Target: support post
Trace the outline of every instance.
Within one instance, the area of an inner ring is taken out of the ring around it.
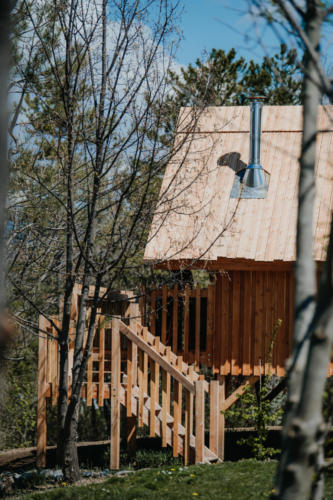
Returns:
[[[112,320],[112,340],[111,363],[111,421],[110,426],[111,430],[110,451],[110,469],[113,470],[119,469],[120,465],[120,387],[121,379],[120,381],[121,359],[121,346],[120,339],[119,318],[115,316]]]
[[[47,336],[40,332],[39,336],[38,359],[38,395],[37,418],[37,455],[36,459],[37,467],[46,467],[46,448],[47,442],[46,397],[46,383],[47,365],[46,367],[47,359]],[[39,329],[45,331],[46,329],[47,320],[43,316],[39,316]]]
[[[205,427],[204,423],[205,419],[204,396],[205,398],[204,385],[204,380],[198,380],[195,384],[195,436],[196,440],[195,451],[195,463],[202,463],[204,460],[204,445],[205,431]]]
[[[209,442],[209,447],[214,454],[218,455],[219,432],[220,414],[219,396],[220,386],[218,380],[211,380],[210,385],[210,390],[209,394],[210,400],[210,419]]]
[[[225,401],[226,388],[226,383],[225,376],[219,374],[219,381],[218,379],[219,387],[219,411],[218,434],[218,447],[217,454],[221,461],[224,461],[225,449],[225,418],[224,413],[221,412]]]

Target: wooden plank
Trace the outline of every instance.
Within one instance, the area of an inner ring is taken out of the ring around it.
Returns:
[[[182,412],[182,386],[176,379],[174,382],[173,405],[173,456],[176,457],[178,456],[179,440],[178,428],[181,424]],[[177,368],[181,371],[182,363],[182,356],[177,356]]]
[[[90,352],[87,365],[87,406],[91,406],[92,404],[92,364],[93,362],[92,357],[92,353]]]
[[[251,376],[245,383],[241,385],[222,403],[220,407],[222,412],[223,411],[227,410],[232,404],[234,404],[243,393],[245,389],[248,384],[252,385],[260,378],[256,376]]]
[[[230,295],[231,289],[229,277],[228,275],[221,275],[221,331],[220,335],[221,349],[220,361],[221,367],[220,374],[225,375],[230,374],[231,368],[229,348],[230,346],[229,341],[230,327],[229,329],[230,321]]]
[[[210,411],[209,430],[209,447],[211,451],[217,455],[218,453],[218,439],[219,415],[220,411],[219,404],[219,380],[210,380],[210,389],[209,393],[210,401],[209,407]]]
[[[204,403],[205,393],[203,384],[203,380],[198,380],[195,384],[195,435],[196,439],[195,452],[195,464],[204,462],[204,452],[205,424],[205,412]]]
[[[163,344],[166,344],[167,336],[167,296],[168,290],[166,285],[163,285],[162,290],[162,325],[161,336],[161,340]]]
[[[265,349],[265,359],[264,372],[266,376],[271,374],[271,363],[269,359],[270,355],[270,347],[273,328],[272,327],[272,272],[266,272],[265,275],[265,343],[264,341]]]
[[[167,415],[170,414],[170,400],[171,384],[171,380],[170,373],[163,369],[162,374],[162,447],[167,447]],[[167,361],[170,362],[170,347],[167,347],[165,356]]]
[[[186,390],[185,391],[185,428],[184,451],[184,465],[188,465],[190,461],[190,444],[191,436],[193,432],[193,408],[194,398],[193,394]],[[193,380],[193,367],[189,367],[189,372],[188,376],[191,381]]]
[[[138,350],[137,346],[134,342],[132,345],[132,380],[133,386],[137,386],[138,372]],[[139,317],[139,304],[135,303],[130,303],[130,318],[129,322],[130,326],[133,331],[136,331],[136,327],[137,321]]]
[[[226,384],[225,376],[221,375],[218,377],[219,387],[219,396],[218,394],[219,401],[219,409],[218,432],[218,447],[217,454],[220,460],[224,461],[225,443],[225,416],[223,412],[223,406],[225,402]]]
[[[286,272],[279,272],[278,275],[278,318],[282,320],[282,324],[277,332],[277,336],[275,342],[275,347],[277,350],[277,375],[281,377],[284,375],[284,365],[286,358],[286,336],[287,334],[285,308],[285,298],[286,276]]]
[[[189,362],[189,300],[190,290],[188,286],[186,286],[185,289],[184,310],[184,358],[185,362]]]
[[[149,345],[141,338],[137,335],[126,325],[122,322],[120,322],[120,330],[126,337],[131,339],[137,344],[138,348],[142,350],[148,354],[153,360],[158,362],[161,368],[169,372],[171,376],[177,380],[188,390],[194,394],[194,386],[191,382],[164,357],[160,354],[156,352],[154,348]]]
[[[151,294],[151,301],[150,320],[150,330],[153,335],[157,334],[156,333],[156,292],[154,289]]]
[[[175,285],[173,289],[173,318],[172,349],[175,354],[176,353],[178,352],[178,285]]]
[[[158,366],[156,362],[155,361],[150,359],[150,371],[151,375],[150,384],[150,437],[155,437],[155,417],[156,398],[157,393],[156,388],[156,367]]]
[[[201,289],[200,285],[197,285],[195,299],[196,297],[195,319],[195,367],[196,371],[199,371],[200,365],[200,331],[201,303]]]
[[[231,375],[239,375],[241,372],[241,366],[239,358],[240,324],[240,272],[235,270],[232,274],[232,321],[231,336],[230,338],[232,342],[231,347],[231,351],[232,355],[231,360]]]
[[[127,340],[127,380],[126,403],[126,413],[127,417],[132,417],[132,398],[133,376],[133,342],[128,339]]]
[[[52,352],[51,354],[52,358],[51,364],[52,362],[52,381],[51,379],[52,385],[52,405],[56,407],[58,395],[58,343],[56,340],[52,340]],[[56,334],[53,328],[52,330],[52,334],[56,336]],[[52,318],[56,325],[57,321],[56,318]]]
[[[120,465],[120,405],[121,369],[121,353],[120,330],[119,328],[120,322],[119,318],[114,317],[112,320],[112,347],[111,370],[111,419],[110,426],[111,430],[110,451],[110,470],[114,470],[119,469]]]
[[[143,352],[140,348],[138,351],[138,379],[139,395],[139,399],[138,403],[139,407],[138,424],[139,428],[143,426],[143,418],[144,396],[144,365]]]
[[[155,363],[155,376],[156,396],[156,403],[159,404],[159,398],[160,378],[160,367],[158,363]],[[160,337],[155,337],[154,342],[154,347],[157,353],[159,353],[160,345]]]
[[[212,367],[213,363],[213,342],[214,330],[215,308],[215,285],[208,285],[207,296],[207,337],[206,350],[207,354],[206,359],[206,363],[208,367]]]
[[[255,310],[254,347],[254,375],[259,375],[261,370],[260,366],[263,362],[262,349],[263,325],[263,272],[257,271],[254,276],[255,282],[255,294],[256,299],[255,306]]]
[[[100,407],[102,407],[104,402],[104,378],[105,356],[105,332],[104,323],[105,319],[104,316],[100,316],[99,327],[99,382],[98,405]]]
[[[148,394],[148,355],[145,351],[143,354],[143,390],[145,394]],[[148,331],[147,327],[143,327],[143,339],[147,344],[148,336]]]
[[[47,346],[48,340],[46,334],[39,332],[38,351],[38,391],[37,414],[37,439],[36,462],[37,467],[45,467],[46,465],[47,428],[46,401],[46,397],[47,383],[46,379],[47,375]],[[39,330],[45,331],[47,330],[48,322],[41,314],[39,317]]]

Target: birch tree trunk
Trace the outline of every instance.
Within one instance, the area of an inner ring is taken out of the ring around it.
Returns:
[[[315,311],[316,280],[315,275],[316,270],[313,255],[313,212],[314,208],[317,117],[321,96],[321,85],[316,65],[312,55],[306,49],[304,59],[304,71],[303,94],[304,103],[302,148],[300,166],[298,217],[297,228],[297,250],[295,272],[295,315],[293,351],[287,367],[289,372],[288,395],[282,439],[282,452],[278,471],[276,488],[272,496],[286,500],[309,499],[315,469],[317,449],[318,416],[321,412],[321,407],[323,390],[314,397],[313,389],[309,390],[310,386],[324,385],[327,369],[327,354],[320,363],[324,375],[312,372],[314,379],[309,385],[309,361],[313,355],[312,349],[316,342],[316,330],[313,331],[313,319]],[[312,47],[318,57],[322,20],[322,4],[317,0],[309,0],[307,4],[305,20],[305,32]],[[319,303],[323,295],[320,294],[317,306],[316,318],[323,306]],[[322,331],[323,323],[319,329]],[[310,407],[313,411],[311,415]]]

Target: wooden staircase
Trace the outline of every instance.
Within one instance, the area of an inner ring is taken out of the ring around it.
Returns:
[[[122,309],[121,316],[115,316],[113,311],[101,310],[96,328],[94,341],[87,368],[86,380],[82,389],[82,397],[90,407],[94,399],[101,408],[105,399],[111,399],[111,426],[110,469],[119,469],[121,406],[125,406],[128,428],[127,437],[128,449],[134,453],[137,427],[149,426],[150,437],[161,437],[162,447],[172,446],[174,456],[183,455],[184,464],[216,462],[224,458],[224,416],[221,412],[233,403],[225,399],[225,379],[221,376],[214,380],[207,380],[195,370],[196,365],[190,365],[177,355],[146,327],[141,325],[141,317],[138,304],[129,299],[127,308]],[[46,399],[50,398],[52,405],[57,405],[59,372],[59,349],[55,325],[59,324],[57,317],[52,317],[49,321],[40,316],[40,328],[38,368],[38,378],[37,461],[39,466],[45,466],[46,448]],[[73,361],[74,348],[75,314],[73,314],[70,330],[69,355],[69,393],[71,390],[71,369]],[[209,442],[204,442],[209,433]]]
[[[128,417],[134,416],[138,418],[139,426],[145,425],[149,426],[151,438],[157,436],[161,437],[163,446],[169,445],[173,447],[174,456],[183,455],[185,464],[189,463],[192,456],[197,463],[218,462],[219,458],[216,452],[205,446],[205,393],[209,394],[210,385],[194,371],[193,367],[184,362],[180,356],[176,356],[169,348],[163,344],[144,327],[132,319],[130,327],[119,319],[114,319],[112,325],[112,343],[113,347],[112,368],[113,373],[111,390],[112,398],[112,407],[115,412],[113,421],[119,421],[119,415],[117,407],[120,403],[126,407]],[[121,354],[119,338],[122,333],[127,339],[127,352],[126,373],[122,372],[122,380],[116,375]],[[111,445],[111,459],[113,469],[118,467],[117,445],[113,458]],[[119,429],[115,428],[114,433],[111,437],[111,443],[119,440]],[[195,411],[195,434],[193,430],[194,409]],[[171,398],[173,402],[173,415],[171,411]],[[183,398],[185,403],[183,412]],[[161,392],[161,405],[159,398]]]

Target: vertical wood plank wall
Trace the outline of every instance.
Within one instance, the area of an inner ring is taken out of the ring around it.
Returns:
[[[218,276],[216,284],[216,297],[215,308],[216,320],[215,365],[221,375],[255,375],[272,373],[280,376],[284,375],[284,364],[290,352],[293,326],[293,294],[294,280],[292,271],[230,271]],[[271,364],[269,358],[274,329],[279,319],[283,321],[277,331],[271,354]]]
[[[217,274],[215,285],[211,285],[206,289],[201,288],[169,289],[155,290],[148,301],[151,306],[147,307],[148,323],[155,334],[163,337],[175,354],[184,356],[186,362],[195,363],[195,368],[204,365],[213,369],[214,373],[250,376],[270,373],[283,377],[285,362],[291,352],[294,306],[294,277],[292,271],[280,271],[230,271]],[[273,342],[272,335],[279,319],[283,320]],[[333,374],[333,363],[328,373]]]

